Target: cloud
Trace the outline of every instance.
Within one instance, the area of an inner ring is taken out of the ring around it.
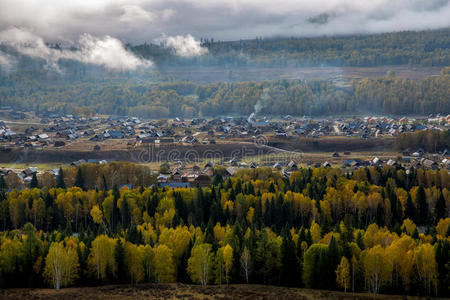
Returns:
[[[0,70],[7,72],[11,71],[12,67],[16,64],[16,60],[11,56],[5,53],[0,52]]]
[[[84,34],[79,41],[82,50],[72,53],[68,53],[68,57],[85,63],[101,65],[109,69],[116,70],[134,70],[140,67],[149,67],[153,64],[149,61],[138,58],[133,54],[125,49],[122,43],[117,39],[107,36],[102,39],[94,37],[88,34]]]
[[[46,61],[48,67],[59,71],[58,63],[60,59],[66,59],[75,60],[83,63],[99,65],[111,70],[118,71],[134,70],[140,67],[148,67],[152,65],[150,61],[141,59],[125,49],[124,45],[117,39],[107,36],[101,38],[95,37],[89,34],[83,34],[75,44],[75,50],[50,48],[41,37],[33,33],[17,28],[11,28],[0,32],[0,43],[11,47],[21,54],[35,58],[42,59]],[[4,56],[0,61],[0,65],[12,65],[11,55],[0,52]]]
[[[178,35],[176,36],[168,36],[164,35],[154,41],[157,43],[161,43],[163,46],[174,49],[176,54],[183,57],[192,57],[202,55],[208,52],[207,48],[201,46],[200,41],[194,39],[192,35],[189,34],[185,36]]]
[[[13,27],[19,27],[35,32],[46,41],[76,40],[85,33],[95,36],[112,36],[126,42],[141,43],[154,40],[164,33],[170,36],[185,36],[190,34],[198,39],[202,37],[224,40],[232,40],[258,37],[283,36],[317,36],[339,34],[384,32],[389,31],[434,29],[450,26],[450,0],[286,0],[102,0],[79,0],[75,1],[45,0],[36,1],[24,0],[1,0],[0,5],[0,31]]]

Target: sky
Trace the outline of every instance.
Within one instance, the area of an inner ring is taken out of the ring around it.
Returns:
[[[309,36],[358,33],[370,33],[405,30],[435,29],[450,26],[450,0],[188,0],[80,0],[72,1],[50,0],[1,0],[0,5],[0,31],[15,27],[31,32],[47,40],[78,40],[80,36],[86,33],[97,37],[111,36],[126,42],[137,43],[150,42],[163,36],[185,36],[189,34],[198,39],[202,37],[212,37],[217,40],[233,40],[260,37],[281,36]]]
[[[191,56],[202,55],[208,51],[200,46],[200,38],[214,38],[214,40],[228,40],[251,39],[257,37],[294,36],[296,37],[386,32],[408,30],[423,30],[450,27],[450,0],[188,0],[77,0],[73,1],[55,0],[0,0],[0,44],[8,44],[22,54],[47,60],[48,66],[56,68],[58,59],[65,58],[101,65],[114,70],[135,69],[141,66],[151,66],[152,62],[140,60],[125,49],[124,43],[140,44],[146,42],[163,44],[174,49],[176,54],[182,56]],[[47,42],[58,42],[67,45],[73,45],[80,50],[73,52],[65,51],[57,52],[46,46]],[[14,64],[14,59],[6,53],[0,51],[0,66],[6,68]]]

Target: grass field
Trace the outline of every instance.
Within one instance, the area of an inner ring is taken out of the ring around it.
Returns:
[[[59,291],[51,289],[9,289],[0,291],[0,299],[19,299],[23,300],[34,299],[107,299],[111,300],[120,299],[200,299],[204,300],[211,299],[296,299],[308,300],[319,299],[325,300],[332,299],[346,300],[355,299],[427,299],[425,298],[404,296],[402,295],[377,295],[362,293],[347,293],[335,291],[315,290],[307,289],[254,285],[236,285],[210,286],[204,287],[197,285],[173,284],[141,284],[137,285],[115,285],[96,287],[65,288]]]

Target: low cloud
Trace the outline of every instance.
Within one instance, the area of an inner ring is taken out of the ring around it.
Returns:
[[[44,60],[49,68],[59,71],[58,61],[62,59],[66,59],[73,60],[88,64],[98,65],[114,71],[122,71],[135,70],[140,67],[150,67],[152,62],[138,58],[133,54],[125,49],[124,45],[119,40],[109,36],[105,36],[102,38],[95,37],[89,34],[83,34],[73,46],[73,49],[66,49],[66,47],[59,49],[52,48],[47,45],[42,37],[28,31],[17,28],[11,28],[0,32],[0,43],[12,48],[19,53],[30,57]],[[0,64],[4,67],[10,68],[14,62],[11,55],[0,52]]]
[[[450,27],[450,0],[444,0],[296,0],[132,0],[82,0],[72,1],[50,0],[31,1],[27,0],[1,0],[0,5],[0,31],[13,27],[27,28],[35,32],[46,41],[76,40],[85,33],[95,36],[104,36],[108,35],[133,44],[151,41],[164,33],[170,36],[185,36],[189,34],[197,38],[213,38],[217,40],[235,40],[258,37],[283,36],[317,36],[338,34],[371,33],[406,30],[420,30]]]
[[[5,53],[2,53],[0,50],[0,70],[7,72],[11,71],[11,68],[16,64],[16,60],[11,56]]]
[[[192,35],[189,34],[185,36],[178,35],[176,36],[168,36],[164,35],[161,37],[155,40],[155,42],[159,43],[168,48],[173,48],[178,56],[186,57],[190,57],[199,56],[207,53],[209,49],[202,47],[200,41],[196,40]]]

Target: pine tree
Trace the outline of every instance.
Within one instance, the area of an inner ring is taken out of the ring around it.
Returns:
[[[408,191],[408,195],[405,206],[405,218],[408,218],[414,221],[415,222],[417,222],[417,216],[416,209],[412,201],[412,199],[410,194]]]
[[[56,186],[57,188],[61,188],[65,189],[66,187],[64,179],[64,175],[62,167],[61,169],[60,167],[57,178],[57,182]]]
[[[2,201],[6,199],[6,193],[8,189],[7,185],[5,181],[4,176],[0,176],[0,201]]]
[[[365,247],[363,240],[363,235],[361,231],[358,231],[356,238],[356,242],[358,246],[362,251],[363,249],[364,251]]]
[[[213,178],[213,183],[211,183],[215,186],[217,186],[221,183],[223,183],[223,178],[221,174],[217,173]]]
[[[326,275],[328,280],[328,287],[333,288],[335,288],[335,271],[341,259],[340,251],[338,247],[338,245],[333,235],[328,246],[328,260],[327,260],[329,265],[327,267],[328,270]]]
[[[178,280],[179,282],[187,284],[191,283],[191,280],[189,275],[187,271],[188,265],[188,259],[190,258],[193,245],[193,240],[191,239],[185,251],[184,251],[182,256],[178,265],[178,270],[177,274]]]
[[[419,211],[419,220],[418,224],[424,225],[427,224],[428,214],[428,204],[427,204],[425,191],[423,186],[419,186],[419,188],[417,192],[417,200]]]
[[[122,222],[122,227],[125,228],[129,226],[129,210],[128,203],[127,199],[123,198],[120,204],[120,213]]]
[[[207,224],[207,226],[205,230],[205,237],[204,242],[209,244],[213,246],[213,250],[215,251],[217,246],[217,243],[214,237],[214,229],[213,231],[214,225],[212,219],[210,218]]]
[[[30,183],[30,188],[38,188],[38,181],[36,173],[33,173],[31,182]]]
[[[296,254],[296,249],[295,244],[292,238],[288,225],[286,225],[282,232],[282,242],[280,251],[281,257],[281,269],[280,284],[286,286],[300,286],[300,266],[298,258]]]
[[[114,255],[115,257],[115,261],[117,265],[117,270],[116,279],[117,283],[124,283],[127,281],[126,278],[127,271],[126,267],[125,258],[125,250],[120,238],[119,238],[116,243]]]
[[[84,179],[81,168],[78,168],[77,171],[76,178],[74,186],[78,187],[84,190]]]
[[[436,203],[434,214],[435,213],[436,224],[440,219],[447,217],[447,211],[446,202],[443,194],[441,190],[440,195]]]

